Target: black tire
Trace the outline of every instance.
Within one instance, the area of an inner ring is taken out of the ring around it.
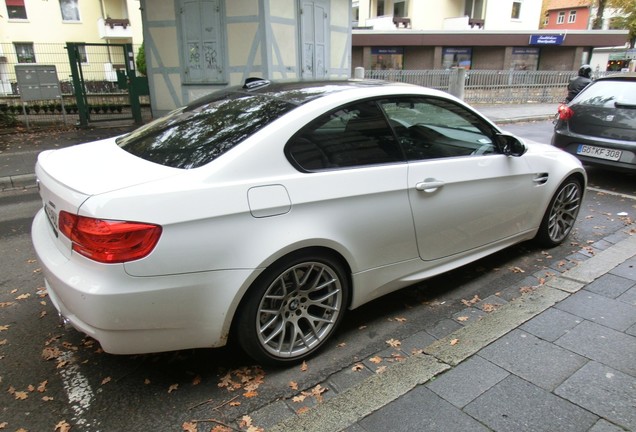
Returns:
[[[247,354],[262,364],[277,365],[284,365],[298,362],[315,353],[332,335],[344,316],[349,296],[349,280],[342,264],[338,261],[324,254],[311,251],[307,251],[277,262],[260,275],[248,292],[244,301],[237,313],[236,335],[241,346]]]
[[[575,177],[568,177],[559,187],[550,202],[543,218],[535,239],[541,246],[548,247],[554,247],[562,243],[569,235],[576,221],[582,201],[583,193],[583,187],[581,181]]]

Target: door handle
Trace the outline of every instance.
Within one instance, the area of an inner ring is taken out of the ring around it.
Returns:
[[[439,188],[443,187],[446,183],[443,181],[432,179],[427,179],[422,182],[418,182],[415,186],[416,190],[420,191],[429,192],[429,193],[434,191]]]

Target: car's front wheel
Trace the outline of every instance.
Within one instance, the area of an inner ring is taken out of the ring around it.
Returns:
[[[541,245],[548,247],[553,247],[562,243],[570,233],[576,221],[581,205],[583,193],[583,187],[581,181],[574,177],[569,177],[557,190],[550,202],[542,221],[536,239]]]
[[[333,333],[344,315],[349,293],[349,282],[343,266],[337,261],[326,255],[307,252],[282,261],[267,269],[258,279],[246,295],[246,299],[238,313],[237,334],[240,345],[251,357],[265,364],[286,364],[299,361],[309,356],[322,346]]]

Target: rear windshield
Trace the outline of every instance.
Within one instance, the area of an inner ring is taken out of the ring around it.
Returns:
[[[576,103],[582,105],[591,105],[610,108],[614,108],[616,103],[630,105],[636,105],[636,81],[618,80],[605,80],[595,82],[578,95]]]
[[[254,94],[221,92],[218,98],[208,98],[203,102],[178,109],[165,116],[142,127],[121,138],[117,142],[120,147],[132,154],[149,161],[171,167],[187,169],[199,167],[208,163],[220,156],[271,122],[293,109],[296,105],[277,99]]]

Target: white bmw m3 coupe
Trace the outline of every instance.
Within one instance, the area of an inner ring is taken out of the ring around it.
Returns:
[[[527,143],[507,134],[464,103],[442,92],[411,85],[363,80],[277,83],[251,78],[242,86],[223,89],[123,136],[41,153],[36,167],[43,207],[33,221],[32,236],[51,300],[67,322],[99,341],[106,352],[118,354],[148,353],[199,347],[219,347],[233,340],[257,361],[273,364],[294,363],[315,353],[333,334],[346,311],[398,289],[465,264],[530,238],[548,247],[562,243],[574,226],[586,185],[586,173],[576,158],[550,145]]]

